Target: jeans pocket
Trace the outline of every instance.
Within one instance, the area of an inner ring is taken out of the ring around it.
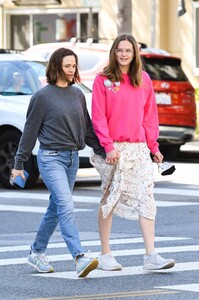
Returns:
[[[55,156],[59,155],[59,152],[61,151],[53,150],[43,150],[42,155],[47,156]]]

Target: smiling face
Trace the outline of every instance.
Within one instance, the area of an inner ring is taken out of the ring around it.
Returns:
[[[129,67],[132,60],[133,60],[134,54],[133,46],[129,41],[125,40],[121,41],[120,41],[116,49],[115,48],[116,59],[119,65],[119,66],[123,73],[129,72],[128,71]]]

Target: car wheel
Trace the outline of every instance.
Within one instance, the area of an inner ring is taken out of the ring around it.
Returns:
[[[12,187],[9,182],[10,174],[13,167],[15,153],[16,153],[21,135],[21,133],[17,131],[9,131],[7,132],[6,132],[0,136],[0,185],[1,183],[4,188],[12,188]],[[32,154],[29,159],[24,165],[25,170],[29,173],[29,177],[26,183],[25,188],[30,188],[34,186],[39,176],[39,172],[35,162]]]
[[[162,145],[164,146],[160,146],[160,151],[163,155],[164,156],[164,160],[174,160],[178,157],[180,149],[180,146],[182,145]]]

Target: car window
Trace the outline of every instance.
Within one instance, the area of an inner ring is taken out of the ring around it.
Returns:
[[[100,54],[97,54],[85,52],[83,53],[77,53],[79,61],[79,70],[80,72],[89,70],[96,66],[101,59],[101,58]]]
[[[0,61],[0,72],[1,76],[0,85],[0,93],[6,96],[9,95],[30,95],[32,94],[41,87],[41,85],[38,79],[38,77],[34,70],[27,62],[23,61],[16,61],[10,60],[12,61]],[[42,65],[41,63],[41,67],[43,67]]]
[[[26,63],[30,66],[31,66],[39,78],[41,75],[41,77],[46,76],[46,63],[40,63],[32,61],[30,61]]]
[[[181,67],[181,63],[180,59],[168,57],[160,58],[155,57],[151,58],[143,56],[142,55],[142,59],[144,67],[144,68],[151,78],[153,80],[159,80],[178,81],[183,82],[188,81],[188,79],[183,71]]]
[[[96,52],[87,50],[87,51],[76,49],[72,49],[77,55],[78,56],[78,60],[79,70],[80,72],[89,70],[93,68],[99,63],[103,56],[104,55],[100,52]],[[50,57],[55,49],[51,49],[50,51],[46,50],[48,51],[42,50],[35,51],[33,52],[39,56],[39,55],[44,59],[49,60],[50,58]]]

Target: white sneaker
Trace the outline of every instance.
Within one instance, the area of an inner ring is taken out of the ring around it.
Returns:
[[[43,254],[36,253],[31,250],[30,254],[27,261],[29,265],[30,265],[38,271],[38,272],[43,273],[50,273],[54,271],[53,267],[50,265],[46,256],[43,252]]]
[[[120,270],[122,269],[122,265],[118,263],[114,257],[111,253],[106,254],[102,255],[100,254],[98,259],[99,263],[98,268],[100,268],[100,269],[109,271],[116,270]]]
[[[143,269],[146,270],[154,270],[167,269],[171,268],[175,265],[175,261],[172,259],[166,259],[162,258],[159,254],[155,253],[153,253],[149,255],[150,256],[144,255],[144,264]]]

